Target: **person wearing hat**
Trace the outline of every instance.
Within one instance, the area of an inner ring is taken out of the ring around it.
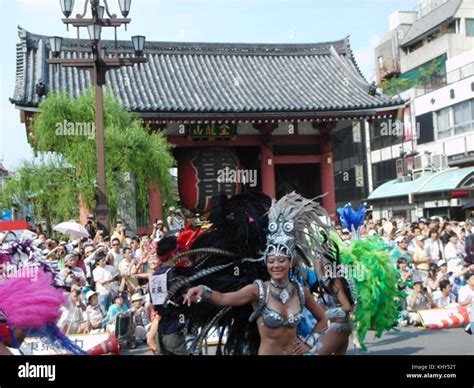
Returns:
[[[77,267],[77,263],[80,255],[79,252],[73,251],[66,255],[64,259],[64,267],[59,274],[59,278],[62,279],[63,283],[66,287],[71,287],[72,285],[85,286],[86,284],[86,276],[84,272],[81,268]]]
[[[169,210],[169,215],[167,218],[167,222],[170,229],[170,231],[176,230],[180,230],[184,228],[184,218],[181,212],[178,208],[178,210],[174,207],[170,207]]]
[[[444,260],[439,260],[438,263],[438,276],[437,274],[438,281],[445,280],[449,280],[449,274],[447,270],[447,262]]]
[[[87,319],[89,326],[88,325],[89,332],[93,331],[99,331],[102,327],[102,323],[104,316],[99,306],[98,299],[98,293],[94,291],[90,290],[86,293],[86,297],[88,305],[86,311]]]
[[[436,307],[433,301],[426,288],[423,284],[424,283],[422,277],[416,274],[413,277],[413,288],[409,294],[407,301],[408,310],[409,314],[409,321],[414,325],[421,325],[421,320],[419,315],[417,312],[421,310],[431,309],[432,307]]]
[[[146,342],[147,336],[148,331],[151,325],[151,321],[149,316],[146,310],[143,305],[143,296],[139,293],[134,293],[131,299],[132,305],[131,311],[133,311],[135,324],[136,325],[135,332],[135,336],[137,341],[142,341]]]
[[[396,262],[401,258],[405,259],[405,262],[408,263],[410,262],[410,254],[408,253],[406,241],[404,236],[400,236],[395,239],[396,246],[395,244],[395,246],[390,253],[391,258],[394,263],[398,263]]]
[[[153,224],[153,228],[152,237],[155,241],[159,241],[168,231],[168,230],[161,219],[157,219],[155,223]]]
[[[414,248],[412,254],[412,261],[415,266],[416,271],[414,272],[417,274],[424,280],[427,278],[429,269],[429,259],[424,249],[426,237],[420,234],[415,237],[415,243]]]

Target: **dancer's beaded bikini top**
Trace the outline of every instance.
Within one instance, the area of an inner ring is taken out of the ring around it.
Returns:
[[[290,314],[287,319],[280,313],[272,309],[267,306],[267,298],[270,292],[270,282],[266,288],[262,280],[258,279],[254,283],[258,285],[259,291],[259,297],[256,309],[249,319],[250,323],[261,317],[264,325],[270,328],[290,327],[293,328],[297,327],[302,318],[302,314],[305,303],[303,286],[296,282],[291,283],[297,288],[300,305],[300,311],[295,314]]]

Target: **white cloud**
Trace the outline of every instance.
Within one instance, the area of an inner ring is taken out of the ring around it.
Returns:
[[[376,34],[370,36],[367,46],[359,48],[354,50],[354,55],[359,67],[367,80],[371,82],[375,80],[375,61],[374,50],[376,46],[380,43],[381,37]]]

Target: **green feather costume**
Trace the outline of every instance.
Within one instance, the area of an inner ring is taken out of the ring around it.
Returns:
[[[356,295],[352,295],[356,301],[355,318],[357,325],[357,336],[363,349],[367,350],[363,342],[369,329],[374,329],[376,338],[381,336],[383,332],[393,329],[399,316],[399,299],[403,294],[398,287],[397,271],[393,266],[388,252],[390,248],[385,245],[382,239],[374,237],[364,240],[353,240],[350,245],[345,245],[336,232],[330,232],[330,239],[338,247],[340,263],[351,269],[352,275],[348,280],[355,285]]]

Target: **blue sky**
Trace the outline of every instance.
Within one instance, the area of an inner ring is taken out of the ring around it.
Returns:
[[[304,43],[337,40],[349,35],[356,58],[367,79],[372,80],[375,74],[373,50],[379,40],[388,30],[388,16],[397,9],[410,10],[416,7],[418,0],[132,0],[131,16],[132,20],[127,31],[119,30],[118,39],[127,39],[136,34],[146,35],[147,40],[162,41],[241,42],[260,43]],[[19,118],[19,113],[7,99],[13,96],[15,77],[15,46],[18,41],[17,29],[18,25],[32,32],[45,35],[57,35],[75,37],[75,31],[67,32],[65,25],[61,22],[62,14],[58,0],[0,0],[0,15],[1,21],[0,40],[2,57],[0,63],[0,158],[10,171],[18,166],[21,160],[33,158],[33,154],[26,140],[26,131]],[[74,14],[82,11],[84,0],[76,0]],[[120,14],[117,0],[109,0],[109,4],[116,13]],[[112,32],[104,33],[103,38],[113,38]],[[88,33],[84,30],[80,35],[86,37]]]

